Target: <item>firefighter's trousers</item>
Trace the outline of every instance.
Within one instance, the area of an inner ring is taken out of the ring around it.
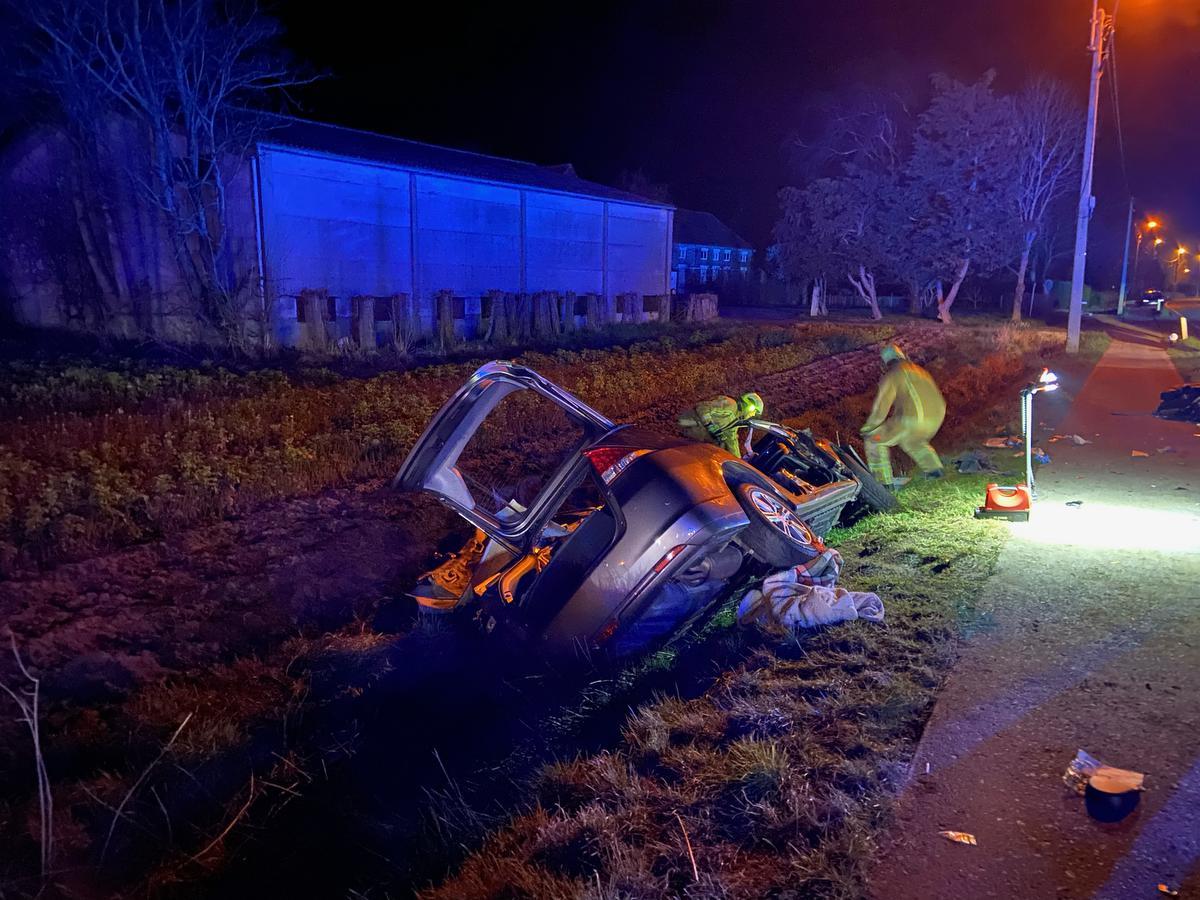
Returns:
[[[871,472],[882,484],[890,486],[894,479],[889,448],[897,446],[911,458],[924,473],[939,472],[942,468],[942,462],[930,442],[941,423],[931,429],[918,423],[908,423],[901,420],[895,422],[887,421],[879,428],[864,437],[867,462]]]

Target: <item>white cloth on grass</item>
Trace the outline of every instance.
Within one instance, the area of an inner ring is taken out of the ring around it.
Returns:
[[[882,622],[885,614],[882,600],[875,593],[855,592],[830,586],[811,585],[798,582],[795,570],[789,569],[773,574],[765,579],[761,590],[751,590],[743,597],[738,609],[738,622],[744,625],[756,623],[766,626],[782,626],[792,629],[809,628],[862,618],[869,621]]]

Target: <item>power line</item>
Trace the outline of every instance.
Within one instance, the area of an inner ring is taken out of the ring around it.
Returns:
[[[1127,165],[1120,106],[1117,58],[1115,36],[1116,32],[1114,28],[1109,31],[1108,39],[1110,70],[1111,74],[1110,91],[1113,108],[1122,173],[1127,194],[1132,194]]]

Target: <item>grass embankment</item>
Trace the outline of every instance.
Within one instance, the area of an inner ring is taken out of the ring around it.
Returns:
[[[783,640],[745,632],[746,660],[721,676],[703,696],[685,701],[666,696],[632,711],[616,749],[550,766],[538,782],[536,806],[493,836],[447,883],[426,893],[429,898],[632,896],[769,896],[781,891],[804,897],[860,897],[865,868],[873,857],[873,833],[886,821],[889,795],[922,728],[951,651],[953,637],[970,616],[973,597],[993,570],[1006,533],[1000,525],[973,520],[985,477],[955,477],[939,483],[918,483],[901,493],[902,507],[896,514],[874,517],[831,537],[846,557],[846,585],[879,593],[887,605],[887,625],[854,622]]]

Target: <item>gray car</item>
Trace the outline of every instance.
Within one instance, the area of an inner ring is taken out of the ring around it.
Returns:
[[[429,492],[479,529],[483,549],[455,606],[469,606],[487,631],[498,627],[523,636],[549,654],[621,655],[643,651],[669,638],[702,614],[740,577],[808,562],[824,550],[820,536],[860,491],[853,477],[814,485],[792,476],[784,487],[749,462],[734,457],[716,445],[696,443],[631,425],[619,425],[531,369],[511,362],[491,362],[479,368],[431,420],[394,480],[399,488]]]

